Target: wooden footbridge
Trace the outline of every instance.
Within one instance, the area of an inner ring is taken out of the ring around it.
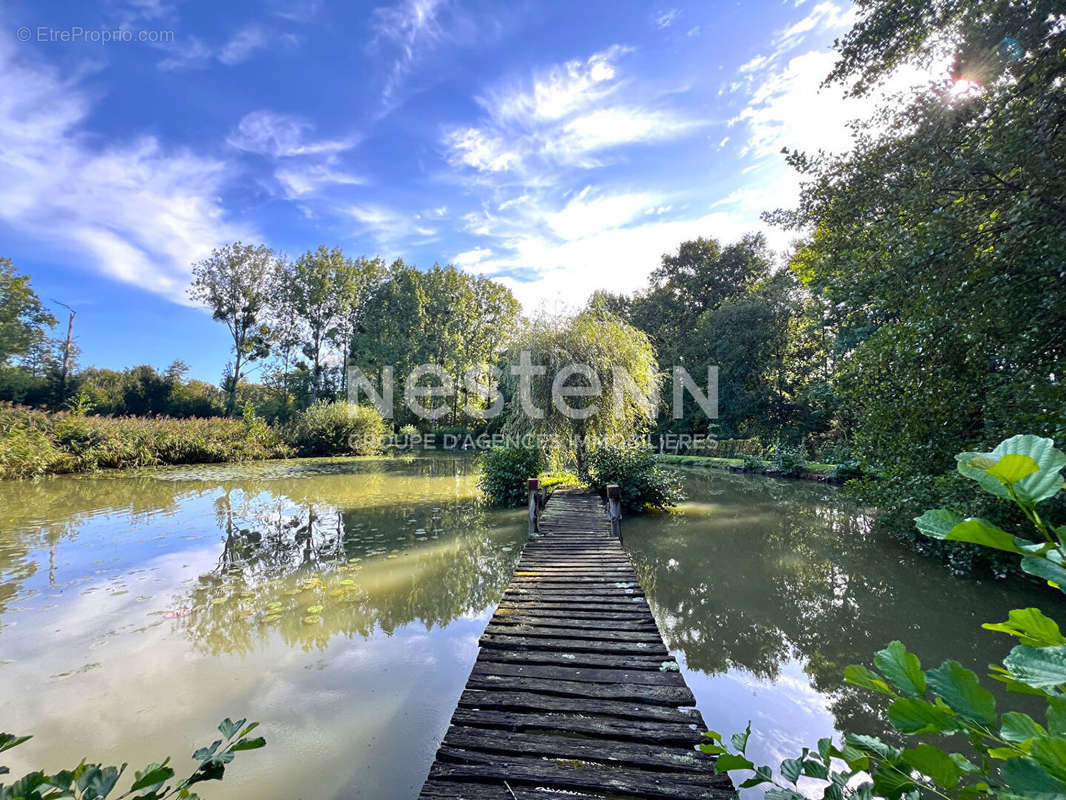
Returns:
[[[421,793],[422,800],[465,798],[469,800],[540,800],[586,798],[654,798],[723,800],[734,792],[727,775],[714,775],[714,759],[697,751],[705,726],[692,694],[665,647],[627,555],[596,495],[557,492],[539,514],[539,533],[532,534],[503,599],[481,638],[479,655]]]

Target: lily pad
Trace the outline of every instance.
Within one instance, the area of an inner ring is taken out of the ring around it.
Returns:
[[[307,611],[309,615],[316,615],[325,609],[323,605],[313,605],[309,607],[308,606]]]
[[[312,625],[321,623],[321,617],[317,615],[308,615],[302,618],[302,622],[308,625]]]

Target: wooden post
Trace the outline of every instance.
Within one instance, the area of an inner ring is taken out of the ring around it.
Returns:
[[[612,534],[621,540],[622,536],[621,529],[621,499],[620,486],[615,484],[611,484],[606,487],[607,496],[608,514],[611,522]]]
[[[540,481],[536,478],[531,478],[527,480],[528,498],[529,528],[531,534],[539,532],[539,519],[541,507],[540,492]]]

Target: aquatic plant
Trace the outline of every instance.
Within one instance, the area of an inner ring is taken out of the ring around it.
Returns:
[[[886,715],[888,724],[898,733],[918,741],[902,749],[877,737],[846,733],[838,746],[828,737],[781,763],[777,778],[769,766],[757,766],[745,755],[751,727],[731,737],[728,746],[720,733],[708,730],[704,752],[717,755],[716,772],[753,771],[739,787],[772,786],[765,795],[772,800],[805,800],[798,783],[804,778],[821,780],[824,800],[883,797],[892,800],[930,795],[948,798],[1049,798],[1066,796],[1066,639],[1057,622],[1035,608],[1013,609],[1004,622],[986,623],[983,628],[1016,637],[1019,642],[989,676],[1012,691],[1044,699],[1044,724],[1021,712],[997,710],[995,699],[973,672],[952,659],[928,671],[900,641],[893,641],[874,655],[874,669],[860,665],[847,666],[843,676],[848,683],[890,699]],[[964,518],[948,509],[929,510],[915,520],[920,533],[935,539],[970,543],[1020,556],[1021,569],[1066,594],[1066,525],[1056,526],[1044,519],[1037,507],[1057,495],[1065,487],[1061,473],[1066,457],[1048,438],[1021,434],[1003,441],[991,452],[964,452],[956,456],[958,472],[994,497],[1014,504],[1029,522],[1033,530],[1011,533],[982,518]],[[943,750],[941,736],[965,735],[977,757],[976,763],[963,753]]]

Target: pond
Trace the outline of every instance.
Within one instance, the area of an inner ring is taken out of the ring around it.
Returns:
[[[7,756],[13,771],[70,766],[82,757],[137,766],[169,754],[186,766],[192,746],[210,742],[216,722],[226,715],[259,719],[269,747],[244,756],[209,797],[415,798],[476,656],[478,638],[506,586],[525,539],[524,511],[494,510],[478,501],[473,461],[459,456],[435,455],[415,458],[314,460],[181,468],[0,484],[0,729],[36,736]],[[1003,636],[978,630],[982,621],[1005,619],[1008,608],[1057,601],[1039,586],[959,578],[901,544],[871,535],[865,520],[830,487],[713,472],[685,471],[690,500],[675,514],[626,519],[625,538],[668,645],[678,657],[709,725],[729,734],[753,720],[752,753],[770,763],[844,724],[857,731],[876,729],[866,696],[841,686],[842,668],[900,637],[930,665],[950,656],[979,671],[1009,648]]]

